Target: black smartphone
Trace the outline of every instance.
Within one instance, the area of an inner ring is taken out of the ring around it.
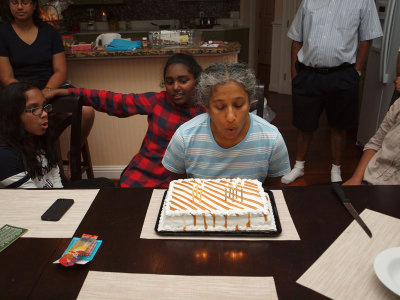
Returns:
[[[61,219],[61,218],[69,208],[73,205],[74,201],[75,200],[71,199],[59,198],[51,205],[41,217],[42,220],[49,221],[57,221]]]

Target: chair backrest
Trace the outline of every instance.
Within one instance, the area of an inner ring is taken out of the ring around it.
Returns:
[[[261,117],[263,118],[264,104],[264,85],[261,84],[256,86],[256,99],[253,99],[250,106],[250,111],[252,111],[256,110],[256,114]]]
[[[56,117],[57,122],[54,122],[54,128],[55,136],[57,139],[70,124],[71,126],[70,147],[69,152],[69,160],[71,175],[71,180],[78,180],[82,178],[81,171],[81,133],[82,111],[82,103],[79,96],[63,96],[52,99],[48,102],[52,104],[54,113],[61,113],[60,118]]]

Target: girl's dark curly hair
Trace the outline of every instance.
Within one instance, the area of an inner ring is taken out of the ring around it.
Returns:
[[[186,54],[182,53],[178,53],[171,56],[167,61],[164,67],[163,73],[163,77],[165,80],[166,72],[167,70],[170,65],[177,64],[182,64],[186,66],[188,70],[193,76],[195,80],[198,78],[202,71],[202,69],[193,56]]]
[[[2,0],[2,15],[3,19],[12,23],[14,22],[14,17],[11,13],[10,8],[10,4],[9,0]],[[34,7],[33,17],[33,21],[36,26],[38,26],[40,22],[42,22],[39,4],[39,0],[31,0],[32,4]]]
[[[50,137],[51,133],[48,128],[46,134],[39,136],[32,136],[26,131],[21,121],[20,116],[24,111],[26,103],[26,97],[25,93],[29,90],[33,89],[37,89],[34,85],[28,82],[14,82],[3,88],[0,93],[0,142],[1,146],[6,146],[11,147],[19,151],[24,165],[31,178],[33,178],[44,175],[41,163],[38,158],[38,155],[44,155],[48,161],[48,168],[50,169],[57,166],[57,155],[55,149],[54,139]]]

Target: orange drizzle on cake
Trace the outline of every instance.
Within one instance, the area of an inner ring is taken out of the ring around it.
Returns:
[[[224,227],[227,228],[227,215],[224,215],[225,223],[224,222]]]
[[[246,227],[250,227],[251,225],[251,220],[250,211],[248,214],[248,224],[247,222]]]
[[[207,230],[208,226],[207,227],[206,217],[204,213],[201,215],[203,215],[204,223],[204,229]]]

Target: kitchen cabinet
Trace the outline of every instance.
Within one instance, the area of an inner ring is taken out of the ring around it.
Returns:
[[[74,0],[73,4],[76,5],[93,5],[110,4],[121,4],[125,2],[125,0]]]

